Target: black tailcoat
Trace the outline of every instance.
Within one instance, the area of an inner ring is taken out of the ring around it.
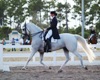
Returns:
[[[46,29],[49,30],[51,29],[52,31],[52,35],[54,39],[60,39],[59,33],[57,29],[57,20],[55,16],[51,21],[50,23],[50,27]]]
[[[96,33],[95,30],[91,30],[90,33],[91,34],[95,34]]]

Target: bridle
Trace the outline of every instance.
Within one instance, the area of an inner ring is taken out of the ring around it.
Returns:
[[[42,37],[43,32],[44,34],[44,31],[41,31],[31,34],[30,35],[33,37],[40,33],[41,33],[39,36],[41,39]],[[26,22],[24,25],[25,29],[22,29],[26,32],[22,35],[26,36],[30,36],[29,35],[28,33],[27,35],[27,30],[29,33],[29,31],[26,26]]]

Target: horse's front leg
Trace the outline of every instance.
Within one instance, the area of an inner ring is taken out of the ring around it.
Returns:
[[[43,57],[44,53],[42,52],[40,52],[40,63],[46,68],[47,68],[51,69],[52,68],[48,66],[43,63]]]
[[[32,52],[25,65],[22,69],[23,70],[25,70],[29,62],[35,54],[36,52],[35,48],[34,50],[33,48]]]

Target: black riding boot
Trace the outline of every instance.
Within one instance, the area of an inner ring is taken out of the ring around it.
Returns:
[[[91,42],[89,43],[92,43],[91,37],[89,41]]]
[[[47,44],[48,48],[47,47],[47,52],[51,52],[51,42],[48,38],[47,40]]]

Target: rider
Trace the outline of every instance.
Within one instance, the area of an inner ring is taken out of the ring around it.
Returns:
[[[50,27],[46,29],[46,31],[44,35],[44,39],[48,47],[48,48],[47,52],[51,52],[51,38],[53,37],[55,39],[60,39],[60,38],[57,28],[57,22],[58,22],[56,17],[57,15],[58,14],[54,11],[51,11],[50,14],[52,19],[51,19],[50,23]],[[46,37],[49,32],[50,30],[52,34],[48,37],[50,38],[46,38]]]
[[[90,36],[89,40],[91,41],[94,34],[96,33],[94,27],[91,27],[90,30]]]

